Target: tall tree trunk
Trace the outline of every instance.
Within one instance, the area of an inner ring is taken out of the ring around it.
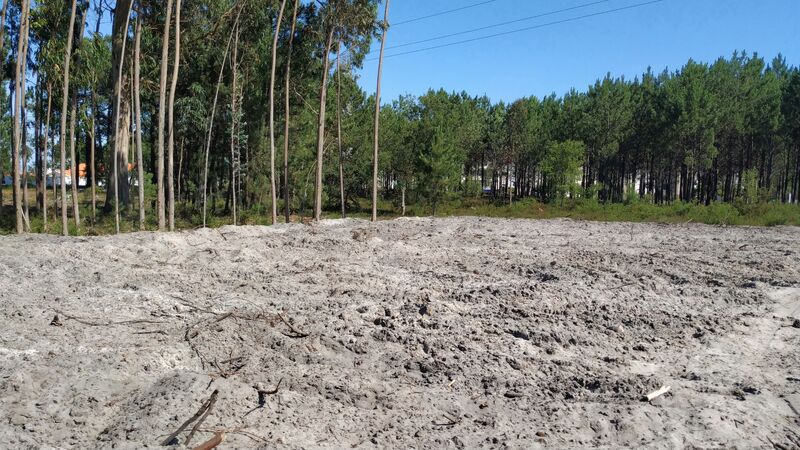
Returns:
[[[173,0],[167,0],[166,9],[166,16],[162,41],[162,48],[160,74],[159,95],[158,123],[157,160],[156,172],[157,184],[157,198],[158,226],[159,230],[166,230],[166,218],[164,180],[164,144],[165,138],[164,134],[167,84],[170,30]]]
[[[91,139],[90,146],[90,150],[89,167],[91,171],[91,192],[92,214],[92,225],[94,226],[96,222],[96,202],[97,198],[96,191],[96,160],[95,162],[96,151],[95,147],[97,128],[96,126],[97,106],[96,94],[95,89],[92,89],[92,112],[90,128]]]
[[[30,232],[31,230],[29,216],[28,185],[28,178],[29,174],[28,167],[29,151],[27,135],[28,127],[27,128],[26,87],[26,78],[27,58],[29,46],[30,22],[30,0],[26,1],[26,14],[25,29],[22,38],[24,38],[24,44],[22,56],[22,65],[23,71],[20,86],[21,97],[20,112],[22,131],[22,139],[21,143],[24,156],[22,169],[24,174],[23,179],[22,193],[24,209],[23,210],[23,219],[25,231]]]
[[[22,128],[24,125],[21,112],[24,99],[23,84],[26,68],[26,61],[25,44],[27,33],[27,25],[29,13],[29,0],[22,0],[19,29],[19,34],[15,72],[14,87],[14,113],[13,136],[12,168],[13,186],[12,190],[16,214],[16,233],[23,233],[24,229],[23,218],[23,209],[20,185],[21,180],[20,173],[20,153],[22,145]]]
[[[75,133],[77,110],[77,103],[78,99],[77,94],[77,90],[73,89],[71,110],[70,123],[70,133],[69,137],[70,151],[71,192],[72,198],[73,217],[77,232],[80,226],[80,217],[78,197],[78,189],[80,177],[78,170],[78,165],[76,159],[75,145],[76,141],[75,137]]]
[[[169,224],[169,230],[174,232],[175,226],[175,206],[174,163],[175,132],[174,121],[174,112],[175,96],[178,78],[180,62],[180,51],[181,27],[180,23],[181,11],[181,0],[176,0],[175,5],[175,34],[174,61],[169,98],[168,123],[168,163],[167,172],[168,194]]]
[[[290,204],[289,181],[288,159],[289,147],[290,115],[290,86],[291,60],[299,0],[295,0],[293,13],[291,30],[289,38],[286,67],[285,84],[285,118],[284,141],[283,168],[284,180],[284,208],[285,222],[289,224],[290,218]]]
[[[388,15],[390,0],[386,0],[385,6],[383,25],[383,30],[381,40],[381,45],[379,57],[377,77],[377,84],[375,102],[374,139],[373,156],[373,169],[372,204],[372,221],[377,221],[378,181],[379,136],[380,104],[380,95],[383,57],[388,26]]]
[[[49,81],[47,84],[47,95],[48,99],[47,108],[47,114],[45,120],[45,126],[43,136],[41,136],[43,141],[41,144],[42,153],[41,157],[42,165],[42,202],[41,200],[42,210],[43,230],[47,231],[47,169],[48,141],[50,122],[52,111],[52,86]],[[55,183],[55,178],[51,177],[53,183]]]
[[[334,27],[331,26],[326,40],[325,49],[323,53],[323,77],[320,89],[320,101],[319,118],[317,142],[317,148],[315,188],[314,220],[319,221],[321,217],[322,205],[322,182],[325,123],[326,108],[327,88],[329,72],[329,55],[333,41]]]
[[[5,60],[4,47],[4,36],[5,28],[4,23],[5,25],[8,2],[8,0],[3,0],[2,6],[2,10],[0,12],[0,33],[0,60]],[[2,213],[3,195],[3,179],[2,181],[3,176],[2,169],[0,169],[0,214]],[[11,103],[11,97],[9,97],[12,113],[13,115],[13,103]],[[10,89],[8,90],[14,91],[9,82]],[[2,160],[0,157],[0,167],[2,167]],[[13,142],[12,144],[12,153],[13,151]],[[2,156],[2,152],[0,152],[0,156]]]
[[[43,125],[42,114],[44,113],[43,96],[43,77],[38,77],[36,83],[34,99],[34,134],[33,147],[34,159],[35,181],[35,195],[37,207],[41,211],[42,189],[42,183],[43,179],[41,155],[41,134]]]
[[[4,47],[5,30],[5,26],[0,26],[0,58],[5,59],[5,54],[3,53]],[[3,0],[2,6],[2,10],[0,12],[0,24],[5,24],[6,17],[7,13],[7,9],[9,1],[7,0]]]
[[[240,8],[223,54],[223,60],[221,65],[209,120],[204,159],[203,190],[203,227],[206,227],[207,198],[208,184],[209,156],[212,139],[212,134],[214,122],[214,118],[220,89],[223,79],[225,63],[234,33],[234,29],[238,26],[239,19],[241,12]]]
[[[339,174],[340,194],[341,214],[342,218],[346,218],[346,205],[344,185],[343,157],[342,140],[341,111],[341,40],[337,47],[337,96],[336,100],[337,114],[337,140],[339,155]]]
[[[141,13],[137,13],[135,28],[135,44],[133,87],[134,93],[135,121],[136,155],[138,181],[139,219],[139,228],[141,231],[145,230],[145,219],[144,178],[144,168],[142,150],[142,122],[141,103],[140,80],[141,42],[142,27]]]
[[[231,201],[232,210],[233,226],[237,225],[237,205],[236,186],[237,164],[238,158],[236,157],[237,141],[238,141],[237,132],[238,113],[237,100],[238,95],[237,90],[237,64],[239,36],[239,26],[237,22],[231,61],[232,72],[231,117],[231,137],[230,141],[231,147],[231,156],[230,165],[231,175],[230,192],[229,197]]]
[[[278,41],[281,24],[286,4],[286,0],[282,0],[273,38],[271,68],[269,100],[270,102],[269,108],[270,122],[269,128],[270,136],[270,184],[271,206],[271,224],[277,223],[277,202],[275,172],[275,150],[274,97],[276,68],[277,50]]]
[[[69,20],[69,31],[67,34],[67,46],[64,52],[64,81],[61,99],[61,125],[59,143],[61,151],[61,170],[60,174],[61,178],[61,233],[65,236],[69,235],[69,227],[67,219],[67,181],[64,176],[67,170],[67,150],[66,146],[67,134],[67,117],[69,106],[69,67],[72,60],[72,38],[75,27],[75,15],[77,8],[77,0],[72,0],[72,9]]]
[[[404,183],[401,187],[401,215],[404,217],[406,213],[406,187]]]
[[[115,41],[118,33],[122,33],[122,39],[119,51],[115,59],[118,65],[113,67],[118,69],[117,77],[114,82],[115,88],[114,131],[113,182],[115,199],[114,203],[115,215],[115,230],[118,235],[120,231],[120,220],[119,209],[121,181],[125,181],[125,197],[127,197],[127,151],[128,140],[127,131],[130,127],[128,122],[130,113],[129,108],[125,108],[124,115],[127,122],[121,127],[120,122],[123,115],[122,102],[123,73],[125,52],[132,4],[132,0],[121,0],[117,5],[114,21]],[[120,8],[127,6],[125,16],[124,27],[118,25]]]
[[[79,165],[76,157],[75,146],[75,129],[77,118],[77,104],[78,98],[77,93],[77,89],[73,88],[70,124],[70,155],[71,187],[73,214],[74,221],[76,228],[76,233],[80,226],[79,191],[79,184],[80,180]],[[72,39],[77,39],[78,43],[75,50],[77,51],[83,39],[83,33],[88,15],[88,7],[83,13],[78,32]]]

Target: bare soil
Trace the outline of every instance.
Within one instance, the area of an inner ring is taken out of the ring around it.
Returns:
[[[354,220],[288,225],[82,238],[31,235],[0,238],[0,448],[137,448],[158,446],[218,390],[216,401],[188,445],[195,446],[224,430],[223,448],[788,448],[800,446],[800,229],[645,224],[452,218],[448,219],[401,219],[374,224]],[[668,385],[671,391],[649,402],[642,396]],[[183,446],[194,422],[174,440]]]

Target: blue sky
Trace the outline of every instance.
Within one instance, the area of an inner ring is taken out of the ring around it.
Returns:
[[[492,101],[509,100],[530,95],[562,94],[573,87],[582,90],[608,72],[632,78],[650,66],[657,70],[678,68],[690,58],[706,62],[730,55],[735,49],[756,52],[770,60],[780,52],[791,66],[800,64],[800,0],[664,0],[658,3],[480,41],[384,59],[382,102],[389,102],[402,94],[421,95],[430,88],[443,88],[449,91],[466,91],[472,95],[488,95]],[[533,26],[643,3],[648,0],[608,0],[588,7],[437,41],[390,50],[392,46],[595,2],[597,0],[494,0],[483,5],[429,19],[394,26],[389,30],[386,55]],[[390,6],[390,23],[402,21],[478,3],[482,0],[392,0]],[[377,60],[367,60],[359,73],[361,86],[369,93],[374,92]],[[368,58],[376,57],[379,45],[376,41]],[[383,14],[383,2],[378,16]]]

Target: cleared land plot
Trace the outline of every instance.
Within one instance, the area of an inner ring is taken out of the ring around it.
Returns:
[[[190,443],[196,445],[222,430],[228,431],[222,447],[306,448],[391,447],[443,448],[508,447],[749,447],[800,447],[800,261],[800,227],[731,228],[707,226],[456,218],[448,219],[401,219],[373,224],[361,221],[328,221],[312,226],[240,227],[177,233],[146,233],[90,238],[65,238],[41,235],[11,236],[0,241],[0,447],[137,448],[160,445],[218,389],[218,398]],[[670,391],[648,402],[641,399],[665,385]],[[182,445],[194,423],[178,436]]]

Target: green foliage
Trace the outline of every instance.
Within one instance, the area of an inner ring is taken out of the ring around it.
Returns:
[[[561,200],[561,202],[568,193],[575,193],[579,181],[582,161],[585,150],[585,146],[582,142],[576,141],[566,141],[564,142],[552,143],[548,148],[541,167],[542,173],[548,178],[546,183],[549,193],[548,198]]]
[[[433,215],[436,214],[438,204],[452,193],[453,188],[458,185],[461,166],[459,160],[459,155],[455,146],[442,131],[437,131],[430,146],[424,149],[420,155],[421,170],[424,181],[422,189],[423,194],[431,206]]]

